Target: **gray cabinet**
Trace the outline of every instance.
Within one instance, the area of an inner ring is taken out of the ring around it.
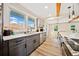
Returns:
[[[0,44],[0,56],[7,56],[8,54],[8,41],[3,41],[3,44]]]
[[[0,42],[0,56],[2,56],[2,44]]]
[[[46,39],[46,32],[44,32],[43,35],[43,43]]]
[[[33,48],[33,40],[32,36],[28,36],[30,37],[26,37],[26,52],[28,56],[34,49]]]
[[[3,51],[2,49],[3,53],[3,56],[5,56],[9,55],[8,50],[9,52],[8,45],[9,41],[4,41],[3,44],[3,49],[2,47]]]
[[[40,35],[40,44],[42,44],[46,39],[46,32],[42,32]]]
[[[26,45],[27,49],[26,47],[27,52],[26,50],[27,55],[31,54],[40,44],[40,34],[37,34],[33,35],[26,37]]]
[[[31,54],[40,44],[40,32],[39,34],[35,34],[23,37],[16,38],[8,40],[3,43],[4,44],[3,48],[4,47],[3,51],[5,51],[3,53],[5,54],[3,55],[16,56],[25,56]],[[1,46],[0,45],[0,47],[1,47]],[[0,49],[0,51],[1,51],[1,50]]]
[[[33,46],[35,50],[40,44],[40,34],[36,34],[33,38]]]
[[[9,55],[12,56],[25,56],[26,54],[26,53],[25,40],[24,39],[26,38],[21,37],[23,38],[18,38],[10,40],[9,43]]]

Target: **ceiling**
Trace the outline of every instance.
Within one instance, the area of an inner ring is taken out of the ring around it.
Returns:
[[[39,17],[44,18],[54,16],[56,16],[56,3],[21,3],[22,6],[28,9],[33,13]],[[74,10],[73,9],[72,5],[73,7],[73,3],[61,3],[60,16],[65,16],[63,15],[68,16],[69,14],[69,12],[68,7],[71,6],[71,9],[69,10]],[[74,6],[74,8],[76,15],[79,15],[79,11],[78,13],[79,9],[79,4],[77,3],[75,3]],[[71,12],[73,11],[69,11]]]
[[[56,15],[56,14],[55,10],[56,12],[55,7],[55,3],[22,3],[24,4],[20,4],[31,11],[35,14],[40,17],[44,17],[42,18],[48,17],[54,15],[52,16]]]
[[[74,9],[76,17],[78,14],[79,16],[79,3],[62,3],[61,5],[60,16],[68,16],[69,15],[69,11],[70,9],[70,13],[72,17],[73,4],[74,5]],[[70,5],[71,7],[69,10],[68,8]]]

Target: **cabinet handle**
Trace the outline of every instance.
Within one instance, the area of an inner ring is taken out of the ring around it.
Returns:
[[[26,45],[25,43],[25,47],[26,49]]]
[[[24,40],[18,40],[20,41],[16,41],[16,43],[23,41]]]
[[[36,40],[33,40],[33,43],[36,43]]]

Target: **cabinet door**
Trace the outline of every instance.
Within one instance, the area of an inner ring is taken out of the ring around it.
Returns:
[[[10,48],[9,53],[10,56],[25,56],[26,54],[25,47],[25,43],[19,43],[21,44],[17,44],[16,46]]]
[[[46,39],[46,33],[43,33],[43,43]]]
[[[25,42],[24,38],[25,39],[23,36],[22,38],[18,38],[10,40],[9,43],[9,55],[12,56],[25,56],[26,54]]]
[[[67,55],[64,48],[64,44],[63,43],[61,49],[62,47],[62,54],[63,56],[67,56]]]
[[[40,34],[38,34],[34,36],[33,39],[33,46],[35,50],[40,44]]]
[[[63,55],[72,56],[72,55],[67,47],[65,44],[62,44],[63,49],[62,51],[64,54]],[[64,50],[64,51],[63,51]]]
[[[28,37],[27,38],[26,43],[27,49],[26,53],[27,51],[27,55],[28,55],[34,50],[33,45],[33,40],[31,39],[34,39],[30,36]]]
[[[2,56],[8,56],[8,41],[3,41],[3,44],[0,44],[0,56],[4,55]]]
[[[2,56],[2,44],[0,44],[0,56]]]
[[[8,41],[4,41],[3,44],[3,54],[4,56],[8,56],[9,55],[8,52],[9,52],[8,49],[9,51],[8,46]]]

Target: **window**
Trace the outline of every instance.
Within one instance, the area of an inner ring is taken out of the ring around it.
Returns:
[[[13,11],[11,11],[10,14],[10,23],[23,24],[25,23],[25,19],[23,15],[20,14]]]
[[[54,31],[58,31],[58,25],[55,25],[54,27]]]
[[[10,14],[10,30],[13,30],[14,32],[18,31],[16,32],[20,32],[19,33],[24,31],[25,29],[25,25],[26,21],[24,15],[14,11],[11,11]]]
[[[28,20],[28,26],[34,29],[35,27],[35,22],[33,18],[29,17]]]
[[[75,30],[75,25],[71,25],[71,30]]]

